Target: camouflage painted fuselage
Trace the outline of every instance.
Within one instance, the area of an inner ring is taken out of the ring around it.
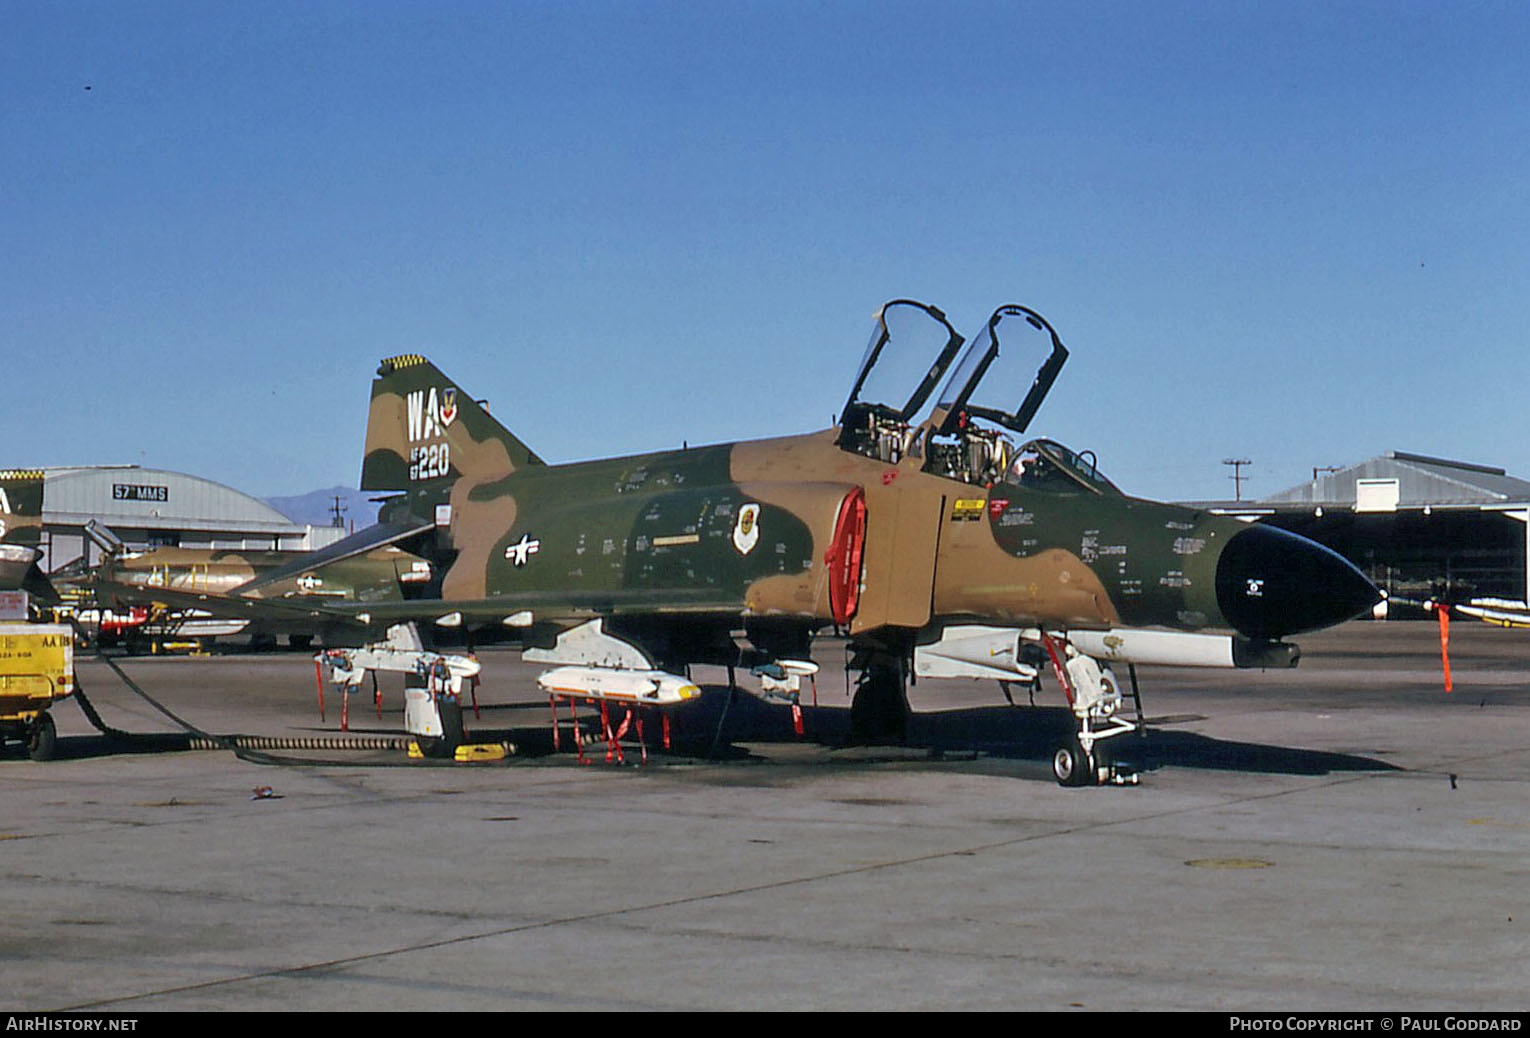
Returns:
[[[1190,629],[1226,624],[1215,603],[1215,546],[1243,525],[1185,509],[1126,498],[1104,501],[1088,493],[1047,493],[1000,482],[989,490],[921,472],[916,458],[894,466],[839,450],[832,430],[820,434],[519,471],[477,488],[452,507],[452,544],[483,544],[486,549],[459,555],[443,583],[443,597],[459,602],[527,593],[548,597],[570,592],[651,608],[704,608],[746,616],[791,616],[831,622],[828,554],[843,499],[861,487],[866,505],[864,564],[853,632],[888,624],[918,628],[934,616],[1093,626],[1160,624]],[[745,531],[740,516],[755,507],[754,532]],[[536,549],[523,558],[515,549],[525,539]]]
[[[1195,510],[1126,497],[1104,481],[1055,479],[1042,487],[1000,470],[990,479],[961,479],[931,471],[933,460],[911,452],[893,464],[846,445],[842,430],[561,465],[545,465],[422,357],[387,360],[373,388],[362,488],[404,492],[398,509],[435,522],[434,559],[444,570],[439,607],[479,624],[568,623],[592,616],[689,614],[728,623],[790,623],[810,629],[836,624],[867,640],[951,621],[1068,627],[1157,626],[1188,630],[1222,626],[1264,639],[1336,621],[1328,615],[1271,624],[1255,607],[1226,608],[1233,591],[1257,598],[1283,567],[1263,542],[1238,552],[1240,566],[1221,566],[1226,546],[1249,527]],[[1249,578],[1251,556],[1271,572]]]

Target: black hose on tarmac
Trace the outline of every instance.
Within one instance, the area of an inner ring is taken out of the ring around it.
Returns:
[[[93,655],[116,673],[130,690],[187,733],[186,750],[224,750],[249,763],[279,766],[419,766],[422,762],[360,762],[348,760],[294,758],[274,756],[264,750],[393,750],[406,751],[411,740],[406,737],[342,738],[326,737],[270,737],[241,735],[223,736],[206,732],[177,715],[155,699],[97,646]],[[109,739],[139,746],[163,745],[163,737],[126,732],[106,724],[84,693],[76,677],[74,695],[90,723]],[[74,625],[77,637],[87,640],[77,621]]]

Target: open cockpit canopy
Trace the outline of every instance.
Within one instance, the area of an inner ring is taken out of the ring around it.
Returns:
[[[1016,453],[1008,434],[1023,434],[1055,381],[1069,354],[1052,328],[1038,313],[1015,304],[998,307],[961,357],[941,391],[921,444],[925,471],[972,484],[989,486],[1004,478]],[[1001,402],[1019,400],[1013,410]],[[1040,357],[1040,368],[1031,368]]]
[[[841,412],[838,444],[845,449],[895,463],[917,448],[915,442],[921,419],[921,411],[965,341],[937,308],[910,300],[893,300],[879,309],[873,331],[847,402]]]
[[[1025,431],[1068,357],[1068,351],[1046,320],[1026,307],[1008,304],[995,311],[963,357],[943,389],[935,411],[935,435],[954,435],[972,419],[979,418],[997,423],[1018,434]],[[1038,355],[1043,359],[1023,398],[1012,412],[998,402],[1015,399]]]
[[[975,484],[990,484],[1008,476],[1012,460],[1019,458],[1008,436],[1025,431],[1064,365],[1069,353],[1047,321],[1028,308],[1009,304],[996,310],[953,368],[953,362],[965,341],[939,309],[910,300],[894,300],[881,309],[840,420],[839,446],[895,465],[910,456],[922,458],[925,471]],[[1080,474],[1082,486],[1101,492],[1115,488],[1076,454],[1050,441],[1034,441],[1047,447],[1034,452],[1037,478],[1047,466]],[[933,408],[925,407],[943,377],[946,381]],[[1019,399],[1013,411],[1000,402]],[[1040,356],[1040,368],[1030,368]]]
[[[852,425],[869,414],[910,424],[934,389],[964,341],[939,309],[910,300],[894,300],[884,305],[877,313],[873,332],[842,415],[841,425]]]

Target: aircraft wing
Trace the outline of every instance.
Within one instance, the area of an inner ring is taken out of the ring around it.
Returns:
[[[455,616],[474,625],[499,622],[513,627],[528,626],[534,622],[580,622],[597,617],[630,614],[659,614],[729,616],[740,616],[738,601],[718,596],[712,589],[666,590],[661,594],[642,589],[608,591],[536,591],[498,595],[488,599],[454,600],[450,599],[396,600],[373,603],[324,603],[326,615],[345,616],[375,625],[414,621],[429,622]]]
[[[574,623],[597,617],[629,614],[738,615],[738,602],[719,597],[706,588],[677,593],[673,589],[660,596],[644,589],[595,592],[541,591],[508,594],[486,599],[458,600],[442,599],[359,602],[300,596],[258,598],[240,594],[221,594],[135,585],[97,579],[93,583],[100,596],[128,603],[158,603],[176,611],[199,610],[213,615],[251,620],[333,622],[361,630],[414,621],[429,623],[451,618],[472,624],[499,623],[518,628],[541,622]]]
[[[246,595],[261,588],[287,581],[337,561],[364,554],[375,549],[393,545],[433,529],[434,522],[415,519],[402,522],[379,523],[355,533],[335,543],[306,555],[288,564],[276,567],[231,590],[233,595]]]

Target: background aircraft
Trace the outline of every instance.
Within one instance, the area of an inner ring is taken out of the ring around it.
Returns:
[[[169,547],[133,550],[99,524],[92,523],[86,531],[104,551],[97,566],[69,574],[71,584],[85,589],[103,610],[137,610],[143,621],[127,632],[146,637],[203,637],[244,632],[257,642],[283,635],[302,646],[334,625],[336,620],[303,607],[314,603],[396,601],[417,590],[428,595],[434,572],[428,561],[392,546],[378,548],[319,566],[310,565],[312,551],[262,551]],[[208,594],[207,608],[176,606],[170,597],[182,593]],[[271,600],[289,608],[282,611],[249,609],[248,603]],[[262,579],[280,570],[282,574],[273,580]]]

